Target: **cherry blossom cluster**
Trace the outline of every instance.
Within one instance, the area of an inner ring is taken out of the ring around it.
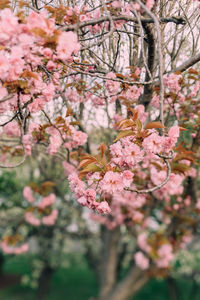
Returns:
[[[144,270],[149,268],[150,266],[150,260],[154,261],[155,264],[157,268],[165,269],[170,267],[170,265],[172,262],[175,256],[173,247],[174,245],[162,235],[157,235],[148,236],[147,231],[143,231],[138,235],[137,240],[137,244],[141,251],[137,251],[135,255],[134,256],[136,264],[140,269]],[[184,249],[186,245],[191,241],[192,237],[190,234],[185,234],[187,235],[183,235],[179,246]],[[153,247],[153,243],[157,243],[157,248]]]
[[[17,255],[25,253],[29,250],[29,245],[26,243],[23,244],[15,240],[15,237],[9,237],[11,236],[7,237],[6,237],[2,240],[0,245],[3,252],[7,254],[15,254]]]
[[[9,9],[5,9],[0,12],[0,42],[2,46],[0,53],[0,79],[4,84],[0,86],[0,99],[7,98],[9,93],[14,95],[7,101],[1,103],[1,113],[10,110],[16,110],[19,105],[18,100],[21,106],[27,103],[29,108],[30,112],[37,112],[44,108],[44,105],[55,97],[55,92],[60,88],[57,86],[60,69],[59,61],[68,61],[72,60],[72,54],[78,52],[80,48],[76,34],[72,32],[64,32],[56,30],[55,19],[49,18],[45,10],[39,13],[31,12],[24,22],[16,17]],[[52,71],[57,71],[52,74],[52,82],[44,81],[45,72],[43,66]],[[50,39],[55,45],[55,50],[48,46]],[[19,89],[25,91],[19,95]],[[44,65],[46,61],[47,66]]]
[[[84,167],[86,167],[86,181],[89,189],[85,189],[85,183],[79,179],[76,173],[73,174],[68,177],[71,188],[79,202],[83,205],[98,211],[95,206],[98,204],[106,202],[107,199],[112,198],[111,202],[118,198],[121,192],[124,197],[124,191],[130,188],[134,189],[136,185],[134,182],[134,175],[137,174],[140,169],[141,162],[145,160],[145,156],[152,156],[156,161],[157,159],[156,155],[160,153],[168,153],[173,149],[179,136],[179,127],[174,125],[168,132],[167,136],[160,136],[155,129],[151,129],[136,131],[128,134],[129,136],[120,139],[110,146],[110,162],[108,163],[100,159],[89,156],[84,158],[81,164],[84,173]],[[126,127],[130,127],[131,123],[131,119],[127,120],[121,121],[121,125],[128,124]],[[156,185],[162,183],[157,179]],[[130,198],[129,193],[127,193],[127,198]],[[164,174],[166,177],[166,171],[164,170]],[[131,203],[134,207],[134,202]],[[109,204],[110,200],[106,203]],[[91,170],[89,167],[91,164]],[[125,130],[121,133],[126,132]]]
[[[96,191],[93,189],[86,189],[84,182],[80,180],[77,174],[76,173],[72,173],[72,174],[68,176],[68,178],[70,185],[71,190],[73,191],[75,195],[78,199],[78,201],[82,206],[86,206],[96,211],[101,214],[107,214],[111,212],[111,210],[107,202],[105,201],[100,202],[96,201]]]
[[[38,226],[44,224],[42,225],[52,226],[54,225],[58,216],[58,212],[57,209],[52,209],[52,206],[55,202],[56,198],[55,194],[51,193],[51,194],[45,197],[44,196],[40,202],[36,200],[33,194],[33,190],[28,186],[26,186],[23,191],[24,198],[30,203],[35,205],[30,207],[25,214],[25,221],[34,226]]]
[[[54,126],[50,124],[45,129],[41,124],[34,122],[30,122],[27,133],[23,135],[22,141],[27,155],[31,155],[33,146],[39,142],[37,141],[42,141],[48,143],[47,152],[48,154],[52,155],[56,154],[63,144],[64,148],[71,150],[78,147],[83,145],[87,142],[87,138],[88,138],[87,134],[79,130],[76,130],[74,126],[70,125],[70,121],[62,119],[62,124],[58,125],[58,124]],[[4,126],[3,133],[10,137],[20,137],[20,126],[16,121],[12,121]]]
[[[155,265],[159,268],[167,268],[171,265],[170,264],[174,258],[173,248],[171,244],[164,240],[160,247],[158,247],[156,255],[151,253],[153,249],[152,248],[148,243],[147,240],[147,236],[146,232],[142,232],[138,237],[137,241],[138,245],[142,251],[138,251],[134,256],[136,264],[140,269],[144,270],[149,268],[150,266],[150,262],[148,256],[150,256],[152,260],[154,258]]]

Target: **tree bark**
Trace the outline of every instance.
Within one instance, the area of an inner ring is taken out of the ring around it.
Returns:
[[[176,300],[178,299],[177,294],[178,296],[178,292],[176,283],[174,279],[170,277],[168,277],[167,280],[169,295],[169,299],[172,300]]]
[[[46,298],[47,293],[49,288],[50,282],[51,279],[54,271],[50,266],[46,265],[43,270],[40,277],[39,281],[38,292],[38,300],[45,300]]]
[[[146,25],[143,25],[145,32],[147,36],[147,41],[148,45],[147,56],[148,56],[147,63],[150,73],[152,74],[152,79],[153,77],[154,70],[155,52],[155,40],[154,33],[152,27],[153,26],[148,25],[144,24]],[[144,105],[147,110],[147,108],[152,98],[153,90],[153,83],[151,83],[144,86],[144,90],[143,93],[140,98],[140,103]],[[145,81],[149,81],[151,79],[148,72],[146,71]]]
[[[140,290],[144,284],[146,284],[148,280],[148,278],[144,272],[140,270],[135,266],[132,266],[130,270],[123,280],[116,284],[111,291],[102,297],[99,298],[99,300],[128,300],[133,296],[137,293],[136,292]]]
[[[99,271],[100,287],[100,298],[104,299],[104,296],[108,294],[113,287],[116,282],[117,275],[118,255],[118,245],[120,237],[120,228],[118,227],[113,230],[108,230],[104,225],[102,228],[102,251],[101,255]]]

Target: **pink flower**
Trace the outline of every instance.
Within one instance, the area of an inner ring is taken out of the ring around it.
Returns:
[[[48,48],[44,48],[43,51],[42,50],[44,56],[49,59],[52,57],[53,53],[52,49]]]
[[[124,138],[122,139],[116,143],[110,146],[111,156],[112,154],[112,159],[111,159],[113,163],[121,167],[126,167],[128,166],[130,168],[134,167],[135,165],[143,159],[144,153],[140,148],[139,146],[135,144],[131,141],[128,139]]]
[[[39,219],[34,216],[32,212],[26,212],[25,214],[25,218],[26,222],[27,222],[32,225],[35,226],[39,226],[41,223]]]
[[[49,141],[50,141],[49,147],[47,148],[47,152],[52,155],[56,154],[57,153],[59,149],[62,144],[62,138],[59,131],[55,128],[53,127],[49,127],[47,131],[50,135]]]
[[[105,86],[107,89],[110,95],[111,94],[115,94],[119,91],[120,87],[120,82],[114,81],[107,79],[106,82]],[[116,79],[116,75],[112,72],[111,72],[107,74],[107,78],[114,79]]]
[[[98,206],[97,205],[96,211],[101,214],[107,214],[111,213],[111,209],[106,201],[101,202]]]
[[[162,151],[164,139],[165,138],[160,136],[156,133],[153,133],[146,138],[145,138],[142,144],[143,147],[146,152],[158,153]]]
[[[28,106],[31,113],[36,113],[40,111],[42,109],[43,109],[46,103],[45,98],[42,96],[38,96],[40,97],[35,98],[32,103],[31,102]]]
[[[55,28],[55,23],[54,19],[50,18],[48,18],[47,13],[46,11],[42,11],[39,13],[32,11],[29,15],[27,19],[27,26],[30,31],[32,31],[32,29],[40,27],[43,31],[45,31],[47,35],[53,35]]]
[[[134,211],[132,216],[132,220],[135,222],[141,222],[143,220],[144,216],[140,211]]]
[[[179,126],[174,126],[170,128],[168,132],[168,136],[172,139],[176,139],[176,141],[180,134]]]
[[[111,155],[114,157],[118,157],[123,156],[123,151],[122,146],[120,141],[119,141],[115,143],[110,146]]]
[[[100,182],[101,188],[104,192],[112,194],[116,192],[122,191],[124,187],[123,181],[121,175],[118,173],[110,171],[108,171],[104,176],[103,180]]]
[[[80,205],[84,206],[88,206],[88,204],[87,200],[85,196],[83,196],[77,199],[77,200]]]
[[[119,1],[113,1],[111,4],[112,7],[117,8],[121,8],[122,7],[122,3]]]
[[[131,142],[129,145],[125,146],[123,150],[123,154],[121,164],[123,165],[125,164],[129,166],[129,167],[133,167],[137,164],[143,159],[144,153],[140,148],[139,146]]]
[[[143,253],[139,251],[140,252],[137,252],[134,256],[136,264],[140,269],[145,270],[149,268],[149,260],[146,256],[145,257]]]
[[[85,187],[84,182],[79,179],[77,174],[76,173],[72,173],[72,174],[68,176],[69,184],[69,185],[71,189],[75,194],[76,197],[79,198],[83,196],[85,192]]]
[[[147,241],[147,235],[144,231],[143,233],[139,234],[137,239],[137,243],[140,248],[144,251],[148,253],[151,251],[151,247],[149,245]]]
[[[171,73],[171,74],[167,76],[166,74],[164,77],[164,83],[168,89],[172,92],[177,93],[179,92],[181,88],[179,84],[179,81],[180,75],[177,75],[173,73]]]
[[[179,136],[179,131],[180,131],[178,126],[174,126],[170,128],[168,132],[168,137],[165,137],[164,140],[163,146],[163,150],[166,152],[170,151],[175,145]]]
[[[5,134],[6,134],[11,137],[14,136],[20,136],[20,129],[18,123],[16,121],[12,121],[14,122],[11,122],[7,124],[4,126],[4,130]]]
[[[52,61],[48,61],[47,65],[46,66],[47,70],[52,71],[56,69],[56,64]]]
[[[76,170],[76,168],[71,164],[65,161],[63,161],[62,164],[64,171],[65,176],[69,176],[70,174],[75,172]]]
[[[134,174],[128,170],[125,170],[122,174],[124,186],[129,187],[131,185],[133,178]]]
[[[154,4],[154,0],[146,0],[146,5],[149,10],[151,10],[152,9]]]
[[[9,62],[3,51],[0,51],[0,79],[5,80],[6,80],[8,74],[9,68]]]
[[[0,43],[4,43],[10,41],[12,37],[12,35],[17,33],[18,27],[18,21],[16,16],[14,16],[14,15],[10,9],[6,8],[0,11],[0,21],[1,19],[0,26]]]
[[[77,35],[74,33],[70,31],[68,32],[63,32],[59,35],[57,48],[56,49],[58,58],[62,60],[67,60],[72,57],[70,56],[74,53],[77,53],[80,49],[80,45],[78,42]]]
[[[51,84],[48,84],[44,90],[43,89],[42,94],[44,97],[46,102],[48,102],[52,100],[53,100],[53,99],[55,95],[55,85],[53,83],[49,83]]]
[[[127,92],[123,92],[122,95],[127,98],[127,100],[131,101],[138,100],[141,94],[143,89],[142,87],[138,87],[135,85],[134,85],[130,87],[125,91]]]
[[[148,116],[148,112],[145,112],[145,108],[144,105],[137,105],[135,109],[136,112],[137,110],[138,114],[138,119],[143,123],[145,122]]]
[[[173,259],[174,258],[173,249],[171,245],[172,244],[165,244],[161,246],[158,251],[159,259],[156,260],[156,265],[160,268],[168,268],[170,263]]]
[[[24,187],[23,193],[24,199],[25,197],[27,201],[31,203],[33,203],[35,200],[34,196],[33,198],[33,193],[31,188],[29,186],[25,186],[27,187]]]
[[[40,204],[38,206],[39,208],[44,209],[46,207],[50,206],[55,202],[56,198],[55,194],[52,193],[46,197],[43,198],[42,202],[40,202]]]
[[[58,216],[58,210],[54,209],[53,209],[50,215],[46,216],[42,218],[42,222],[43,224],[48,226],[52,226],[54,225],[56,220]]]
[[[15,247],[13,250],[14,254],[19,254],[26,253],[29,249],[29,245],[26,243],[24,244],[19,247]]]
[[[74,148],[78,146],[84,145],[87,141],[88,135],[85,133],[81,131],[75,131],[72,137],[73,141]]]
[[[95,201],[96,199],[96,193],[94,189],[87,189],[85,192],[85,197],[87,200],[87,201],[89,204]]]
[[[29,249],[29,245],[27,243],[23,244],[20,246],[13,245],[11,246],[6,242],[8,241],[5,241],[1,242],[1,247],[3,252],[7,254],[21,254],[27,252]]]
[[[160,106],[159,101],[159,96],[158,96],[155,94],[154,94],[150,104],[154,107],[159,109]]]

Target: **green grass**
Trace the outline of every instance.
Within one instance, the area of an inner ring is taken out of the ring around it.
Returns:
[[[79,265],[69,267],[65,269],[60,268],[59,270],[54,273],[48,295],[46,300],[87,300],[91,297],[96,295],[98,290],[97,283],[93,274],[91,270],[87,266],[84,262]],[[28,287],[26,287],[21,284],[17,284],[17,285],[7,288],[0,290],[0,300],[37,300],[37,294],[35,290]],[[24,256],[19,257],[7,258],[4,268],[4,272],[10,274],[30,274],[31,270],[30,265],[30,257]]]
[[[46,300],[87,300],[91,297],[97,295],[98,291],[97,283],[92,272],[88,267],[84,260],[80,260],[82,261],[73,265],[65,269],[61,268],[54,273],[49,291]],[[168,288],[166,280],[150,280],[134,298],[134,300],[169,300],[168,292]],[[26,287],[21,284],[17,284],[17,285],[0,290],[0,300],[37,300],[37,295],[36,291],[28,287]],[[10,274],[30,274],[31,270],[30,264],[31,256],[16,256],[7,258],[4,267],[4,272]],[[181,280],[178,283],[178,287],[182,292],[181,300],[194,300],[189,298],[189,294],[192,282]],[[200,300],[200,296],[196,298]]]

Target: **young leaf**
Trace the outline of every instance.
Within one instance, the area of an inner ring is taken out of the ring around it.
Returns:
[[[164,126],[159,122],[150,122],[146,124],[145,129],[149,129],[160,128],[164,128]]]
[[[124,137],[133,135],[135,133],[131,130],[126,130],[119,132],[119,133],[117,137],[114,141],[115,142]]]

